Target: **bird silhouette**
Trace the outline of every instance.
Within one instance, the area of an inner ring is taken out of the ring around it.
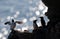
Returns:
[[[41,20],[42,27],[43,27],[47,26],[45,25],[45,21],[43,17],[39,17]]]
[[[16,28],[16,23],[21,24],[24,22],[20,21],[14,21],[14,19],[11,20],[13,21],[8,21],[3,24],[8,25],[6,24],[10,25],[10,30],[14,30],[15,26]]]
[[[35,29],[39,28],[38,27],[37,23],[35,22],[38,20],[34,20],[33,23],[34,30]]]

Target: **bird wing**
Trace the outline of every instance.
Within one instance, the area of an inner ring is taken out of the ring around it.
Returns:
[[[3,23],[6,25],[6,24],[10,24],[9,20],[8,22]]]
[[[34,20],[33,22],[33,26],[37,28],[38,26],[36,22],[38,20]]]
[[[16,21],[16,23],[20,24],[24,23],[21,21]]]

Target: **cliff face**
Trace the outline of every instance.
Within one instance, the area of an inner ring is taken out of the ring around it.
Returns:
[[[46,14],[50,20],[56,21],[60,21],[60,5],[59,7],[60,1],[58,0],[42,0],[42,1],[48,8],[48,12]]]
[[[28,32],[21,32],[14,30],[12,30],[8,37],[8,39],[46,39],[46,36],[47,28],[40,27],[37,29],[33,30],[33,32],[32,33]]]
[[[8,39],[31,39],[32,37],[32,33],[26,32],[21,32],[14,30],[9,34]]]
[[[60,23],[58,23],[54,26],[56,27],[51,27],[48,31],[48,28],[47,27],[43,28],[44,27],[39,27],[39,28],[35,30],[34,29],[32,33],[28,32],[21,32],[14,30],[9,34],[8,39],[60,39]]]
[[[49,7],[57,7],[58,9],[60,1],[58,0],[42,0],[45,5]]]

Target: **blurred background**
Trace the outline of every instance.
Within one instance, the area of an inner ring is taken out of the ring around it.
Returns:
[[[21,24],[17,24],[15,29],[20,31],[23,32],[25,31],[23,30],[29,30],[27,31],[32,32],[33,28],[33,20],[37,19],[38,20],[37,23],[38,26],[41,26],[40,20],[39,16],[40,18],[41,16],[45,18],[44,19],[46,23],[46,25],[49,20],[47,17],[48,16],[45,16],[46,11],[47,13],[48,7],[43,4],[41,0],[0,0],[0,39],[7,39],[8,36],[10,32],[10,26],[8,25],[4,25],[5,22],[10,21],[12,20],[10,19],[14,19],[16,22],[16,20],[19,21],[23,21],[25,23]]]

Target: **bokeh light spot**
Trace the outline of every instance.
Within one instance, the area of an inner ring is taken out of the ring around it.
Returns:
[[[23,18],[23,22],[26,23],[27,21],[26,17],[24,20]]]
[[[35,12],[38,17],[40,14],[40,13],[41,12],[37,11]]]

